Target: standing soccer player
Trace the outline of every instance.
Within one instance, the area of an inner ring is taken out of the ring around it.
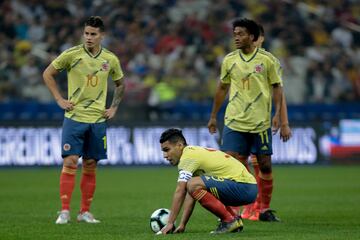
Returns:
[[[162,133],[160,139],[161,147],[164,157],[174,166],[178,166],[179,173],[177,186],[173,197],[171,210],[167,225],[162,229],[160,233],[165,234],[171,232],[174,227],[174,223],[183,205],[184,207],[182,217],[178,227],[175,229],[175,233],[179,233],[184,232],[193,210],[196,200],[206,209],[221,219],[218,228],[210,233],[215,234],[220,234],[224,233],[237,232],[243,230],[243,222],[233,210],[233,206],[238,206],[254,202],[257,194],[257,188],[256,181],[252,174],[248,172],[246,168],[234,158],[223,152],[198,146],[188,146],[181,130],[175,129],[168,129]]]
[[[117,110],[124,93],[123,73],[118,58],[111,52],[101,46],[101,42],[104,36],[105,27],[101,18],[97,16],[92,16],[85,23],[83,33],[84,43],[69,49],[65,51],[54,60],[46,69],[43,74],[44,81],[54,97],[58,105],[65,110],[65,116],[63,124],[62,139],[62,148],[63,166],[60,178],[60,197],[62,205],[56,224],[67,224],[70,220],[70,206],[71,198],[75,183],[75,178],[79,157],[83,157],[82,166],[82,175],[80,187],[82,195],[80,212],[77,217],[77,221],[82,221],[88,223],[99,223],[100,221],[94,218],[89,210],[93,199],[96,183],[96,167],[99,160],[107,158],[106,151],[106,120],[113,118]],[[64,99],[61,95],[56,84],[55,77],[62,70],[67,70],[68,86],[68,98]],[[113,100],[110,108],[105,109],[105,105],[107,92],[107,81],[110,76],[115,84]]]
[[[287,109],[286,98],[283,91],[282,99],[282,103],[280,113],[280,119],[281,123],[280,130],[280,136],[283,141],[284,142],[288,141],[291,137],[292,133],[289,124]],[[247,219],[255,221],[258,221],[259,219],[261,203],[261,197],[259,193],[255,202],[255,203],[244,206],[241,216],[243,219]],[[260,172],[258,163],[256,155],[251,154],[251,162],[254,169],[254,174],[258,184],[259,189],[261,189],[261,184],[259,176],[259,172]],[[258,24],[259,28],[259,35],[258,39],[255,43],[256,47],[261,48],[263,43],[265,40],[265,36],[264,29],[262,25]],[[249,169],[247,160],[242,163]]]
[[[261,187],[259,191],[261,198],[260,214],[259,219],[265,221],[279,221],[270,208],[273,186],[272,168],[271,164],[272,146],[272,133],[276,133],[280,126],[280,116],[283,92],[282,90],[281,67],[279,61],[270,53],[260,48],[256,47],[255,43],[259,36],[259,27],[256,22],[248,19],[238,19],[233,22],[233,32],[235,43],[237,50],[228,54],[223,61],[221,69],[221,78],[215,94],[211,115],[208,125],[210,133],[216,133],[216,116],[230,89],[229,100],[225,115],[225,124],[223,132],[222,145],[222,150],[244,163],[252,152],[257,158],[259,166],[259,180]],[[271,122],[272,98],[275,106],[275,113]]]

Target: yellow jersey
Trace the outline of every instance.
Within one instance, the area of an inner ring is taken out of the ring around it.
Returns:
[[[251,53],[246,55],[241,50],[237,50],[230,53],[224,58],[221,68],[221,83],[230,84],[229,101],[226,109],[225,118],[225,125],[234,130],[242,132],[249,132],[256,133],[264,131],[271,127],[272,85],[278,83],[282,85],[282,69],[279,61],[272,54],[261,48],[257,48]]]
[[[231,156],[221,151],[213,149],[196,146],[186,146],[183,150],[183,152],[178,165],[179,175],[178,181],[187,181],[193,176],[197,176],[201,175],[210,176],[232,180],[237,182],[257,184],[253,175],[247,171],[243,164]]]
[[[72,119],[79,122],[92,123],[101,122],[105,121],[104,115],[107,92],[107,81],[110,76],[114,82],[124,77],[118,58],[111,52],[102,47],[97,55],[91,55],[83,45],[79,45],[66,50],[55,59],[52,63],[54,68],[60,71],[65,70],[67,71],[68,84],[68,100],[72,101],[75,105],[73,110],[65,112],[65,117]]]

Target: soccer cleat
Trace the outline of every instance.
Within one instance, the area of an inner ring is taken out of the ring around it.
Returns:
[[[274,215],[275,211],[270,209],[266,210],[266,211],[259,214],[259,220],[262,221],[275,222],[279,222],[280,220],[279,218]]]
[[[240,227],[232,231],[233,232],[241,232],[243,229],[243,224],[241,216],[238,216],[237,219],[240,225]]]
[[[234,232],[238,232],[242,231],[243,227],[243,223],[241,219],[242,218],[236,218],[232,221],[227,223],[228,222],[220,222],[216,230],[210,232],[210,234],[218,234]]]
[[[79,222],[94,223],[100,223],[100,221],[94,218],[94,217],[90,212],[86,211],[86,212],[79,213],[77,217],[77,221]]]
[[[252,215],[254,211],[253,210],[253,204],[247,204],[249,205],[245,205],[241,214],[241,218],[244,219],[249,219]]]
[[[70,214],[69,210],[63,210],[57,213],[59,214],[58,217],[59,218],[57,218],[55,223],[58,224],[66,224],[70,222]]]

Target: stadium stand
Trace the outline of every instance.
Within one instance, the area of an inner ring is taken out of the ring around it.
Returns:
[[[109,0],[87,1],[46,1],[5,0],[0,2],[0,54],[1,58],[0,71],[0,120],[58,120],[62,118],[62,112],[56,105],[42,81],[41,73],[51,60],[63,50],[80,43],[82,32],[77,30],[85,18],[91,15],[102,15],[108,27],[105,46],[118,55],[125,73],[127,89],[126,96],[122,105],[128,113],[126,119],[139,118],[138,109],[155,107],[149,103],[152,91],[159,84],[167,83],[176,92],[170,104],[166,101],[155,101],[158,116],[140,115],[145,119],[171,118],[176,119],[206,119],[210,110],[211,101],[220,69],[221,59],[234,48],[231,39],[231,21],[236,17],[247,17],[255,19],[264,25],[266,36],[265,47],[281,60],[284,70],[285,89],[288,103],[290,120],[325,119],[335,119],[341,116],[359,117],[360,83],[360,10],[356,0],[330,1],[330,2],[310,0],[300,1],[240,1],[230,0],[220,1],[200,0],[196,1],[184,0],[158,1],[113,1]],[[58,79],[62,90],[66,93],[65,75]],[[125,115],[118,114],[119,120]]]

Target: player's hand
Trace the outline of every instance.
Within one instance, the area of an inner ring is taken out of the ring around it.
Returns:
[[[275,114],[272,120],[272,134],[275,135],[279,129],[280,127],[280,118],[279,114]]]
[[[63,98],[61,98],[56,101],[59,106],[66,111],[72,111],[74,108],[75,104],[72,102]]]
[[[117,107],[110,107],[110,108],[105,110],[104,115],[105,118],[109,120],[110,119],[111,119],[115,116],[117,109]]]
[[[185,226],[184,225],[180,225],[175,229],[174,233],[183,233],[185,230]]]
[[[290,130],[289,124],[282,124],[280,128],[280,140],[281,138],[283,142],[284,142],[288,141],[291,137],[292,135],[291,128]]]
[[[217,122],[216,118],[210,118],[207,126],[210,133],[213,134],[217,132]]]
[[[173,227],[174,229],[174,224],[172,223],[168,223],[165,227],[161,229],[161,233],[164,235],[169,234],[167,233],[172,233]]]

